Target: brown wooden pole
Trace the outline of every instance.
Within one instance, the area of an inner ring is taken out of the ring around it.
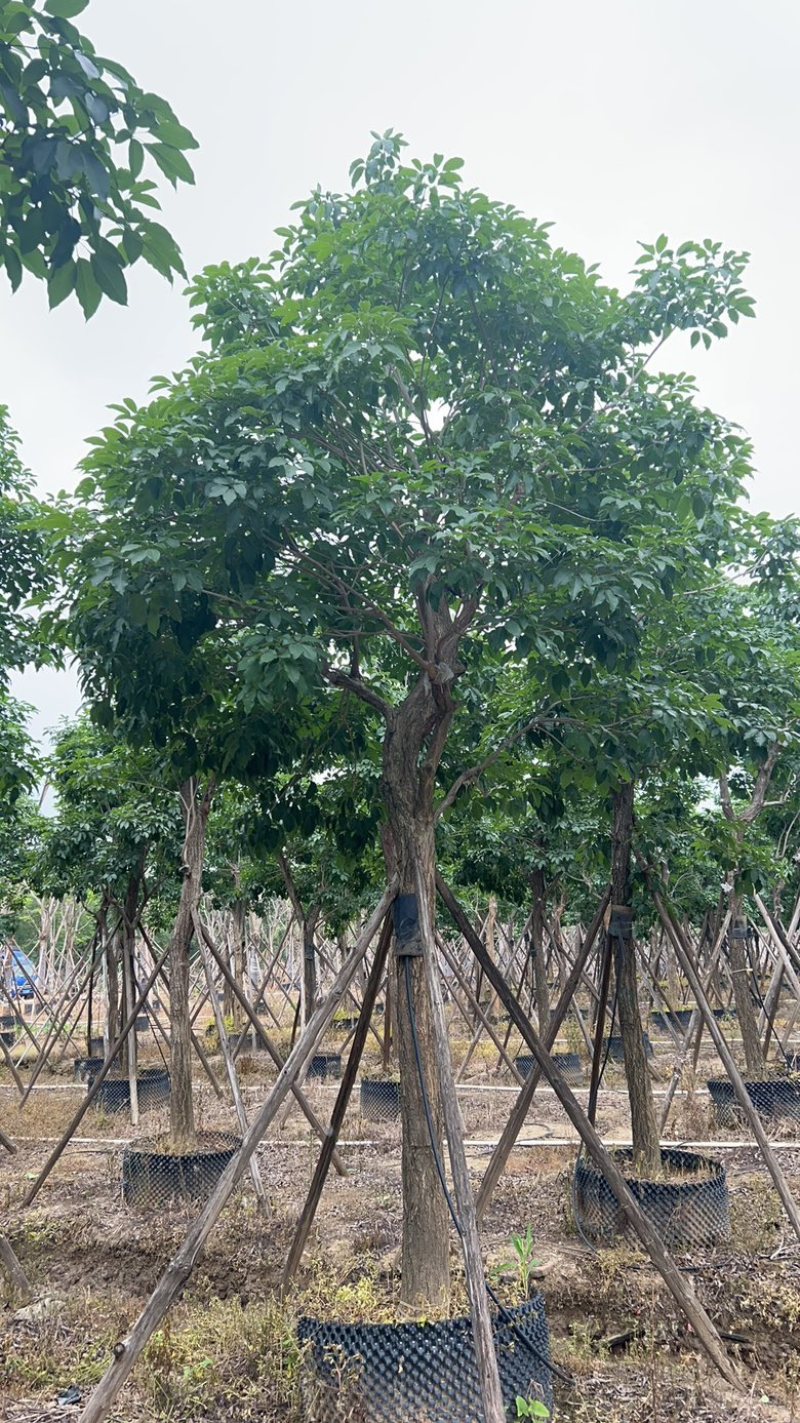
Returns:
[[[451,892],[437,875],[437,887],[460,928],[537,1061],[542,1074],[553,1089],[590,1155],[612,1190],[625,1215],[679,1306],[683,1311],[712,1361],[729,1384],[739,1392],[745,1391],[742,1381],[726,1354],[718,1333],[702,1305],[688,1288],[673,1260],[664,1247],[659,1235],[639,1206],[618,1167],[578,1102],[500,973],[492,962]]]
[[[33,1290],[18,1259],[5,1235],[0,1234],[0,1266],[8,1280],[12,1296],[17,1303],[26,1304],[33,1298]]]
[[[385,965],[392,934],[391,915],[386,916],[362,1003],[350,1053],[333,1109],[329,1128],[319,1156],[308,1195],[299,1219],[282,1278],[282,1291],[286,1291],[297,1272],[316,1213],[355,1081],[367,1036],[368,1021],[373,1011]]]
[[[206,1241],[274,1117],[326,1031],[351,981],[389,909],[397,890],[394,879],[370,917],[325,1000],[315,1012],[283,1066],[263,1106],[247,1132],[240,1149],[225,1169],[209,1199],[166,1269],[127,1337],[115,1346],[113,1359],[81,1414],[78,1423],[102,1423],[153,1334],[186,1284]]]

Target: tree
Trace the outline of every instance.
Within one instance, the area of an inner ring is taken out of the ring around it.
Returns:
[[[26,270],[47,283],[50,306],[54,308],[74,292],[88,320],[104,296],[123,305],[127,299],[125,269],[142,258],[171,281],[173,273],[185,275],[178,246],[167,230],[151,216],[159,207],[149,169],[158,168],[173,185],[194,180],[185,152],[198,146],[164,99],[141,89],[121,64],[98,56],[91,42],[71,21],[88,6],[88,0],[0,0],[0,260],[15,291]]]
[[[138,926],[148,900],[167,884],[177,886],[180,840],[177,798],[163,785],[163,764],[156,753],[132,750],[120,737],[92,726],[86,715],[60,728],[45,770],[56,797],[55,814],[43,824],[38,853],[30,869],[31,881],[39,891],[60,898],[70,894],[89,910],[96,923],[96,942],[102,950],[106,966],[108,1039],[113,1043],[131,1009],[136,980],[135,940]],[[127,1043],[121,1060],[127,1067]]]
[[[703,520],[710,545],[717,506],[738,489],[745,467],[741,439],[698,406],[689,380],[649,373],[651,355],[677,329],[705,342],[752,309],[740,281],[745,259],[710,242],[671,248],[665,237],[643,252],[632,291],[623,298],[576,256],[551,246],[546,228],[460,184],[460,159],[403,162],[403,140],[387,132],[353,168],[351,195],[312,193],[271,261],[209,271],[194,287],[197,323],[211,348],[178,377],[160,382],[148,407],[125,406],[87,461],[80,497],[94,507],[94,522],[66,548],[74,600],[71,633],[95,692],[118,711],[150,704],[151,663],[178,641],[192,648],[196,667],[228,656],[227,694],[246,710],[273,708],[281,696],[319,695],[320,684],[364,705],[380,729],[386,855],[408,905],[433,904],[437,810],[450,803],[444,778],[449,735],[488,659],[504,656],[532,673],[547,664],[540,700],[562,694],[599,664],[613,668],[634,655],[650,613],[668,599]],[[416,1027],[436,1132],[442,1135],[430,1012],[422,963],[401,954],[396,961],[400,1066],[403,1079],[404,1296],[410,1303],[435,1302],[448,1290],[447,1217],[429,1137],[413,1036]],[[141,647],[138,681],[121,673]]]

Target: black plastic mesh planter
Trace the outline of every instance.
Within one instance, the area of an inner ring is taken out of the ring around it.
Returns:
[[[4,1029],[0,1029],[0,1041],[8,1048],[12,1047],[16,1040],[16,1034],[15,1029],[2,1028]]]
[[[232,1032],[227,1035],[228,1044],[230,1052],[239,1055],[248,1053],[254,1050],[254,1042],[252,1034],[248,1031],[241,1032]]]
[[[555,1065],[559,1067],[566,1081],[572,1085],[578,1085],[584,1082],[584,1067],[580,1054],[575,1052],[568,1052],[564,1053],[553,1053],[552,1058]]]
[[[168,1102],[170,1095],[170,1076],[167,1070],[159,1068],[147,1068],[140,1071],[136,1077],[138,1106],[140,1111],[150,1110]],[[120,1112],[130,1108],[130,1084],[128,1078],[108,1076],[101,1084],[92,1105],[109,1112]],[[91,1074],[87,1079],[91,1085],[95,1074]]]
[[[688,1028],[692,1015],[692,1009],[681,1009],[677,1010],[654,1010],[650,1015],[651,1023],[665,1031],[676,1029],[683,1032]]]
[[[104,1057],[93,1056],[86,1058],[77,1058],[73,1064],[73,1077],[76,1082],[87,1082],[94,1079],[103,1065]]]
[[[584,1071],[580,1053],[552,1053],[552,1060],[560,1069],[567,1082],[573,1085],[580,1085],[584,1079]],[[520,1054],[515,1057],[514,1061],[516,1067],[523,1079],[527,1080],[536,1067],[536,1058],[529,1054]]]
[[[317,1054],[312,1057],[307,1074],[308,1080],[337,1080],[341,1078],[341,1067],[342,1063],[341,1054],[337,1053],[328,1053],[326,1054]]]
[[[356,1419],[361,1423],[485,1423],[475,1359],[471,1320],[467,1318],[433,1323],[342,1325],[301,1318],[298,1324],[298,1341],[309,1350],[309,1381],[306,1390],[306,1416],[317,1423]],[[538,1399],[553,1411],[549,1334],[543,1298],[538,1294],[532,1301],[492,1319],[504,1403],[512,1416],[516,1398]]]
[[[132,1206],[165,1206],[171,1203],[201,1201],[207,1199],[229,1162],[239,1149],[242,1140],[231,1133],[198,1133],[196,1151],[179,1155],[169,1153],[169,1138],[151,1141],[139,1140],[126,1146],[122,1159],[123,1200]]]
[[[749,1097],[760,1118],[800,1120],[800,1078],[792,1078],[787,1076],[743,1082]],[[743,1118],[740,1106],[732,1084],[728,1078],[708,1079],[707,1084],[714,1108],[716,1120],[720,1126],[736,1128],[741,1126]]]
[[[147,1014],[140,1014],[135,1021],[135,1028],[137,1033],[141,1033],[147,1031],[149,1027],[149,1019]]]
[[[729,1195],[725,1168],[720,1162],[688,1151],[664,1147],[661,1160],[669,1171],[680,1175],[680,1179],[647,1182],[627,1173],[633,1156],[632,1150],[617,1150],[614,1156],[633,1195],[667,1247],[677,1251],[716,1245],[730,1239]],[[623,1210],[610,1186],[592,1160],[581,1155],[575,1169],[574,1206],[578,1224],[583,1234],[595,1242],[610,1241],[630,1230]]]
[[[608,1053],[610,1060],[617,1062],[624,1062],[624,1055],[623,1040],[621,1036],[617,1035],[612,1035],[607,1039],[608,1049]],[[654,1055],[653,1047],[648,1034],[645,1030],[642,1035],[645,1054],[646,1058],[651,1059]]]
[[[400,1117],[400,1085],[398,1081],[385,1079],[367,1079],[360,1083],[360,1112],[363,1117],[371,1121],[394,1120]]]

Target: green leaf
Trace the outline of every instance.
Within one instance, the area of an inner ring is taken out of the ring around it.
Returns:
[[[132,178],[135,179],[140,175],[144,161],[144,148],[141,142],[133,138],[129,144],[128,157],[129,166]]]
[[[125,278],[118,261],[112,261],[104,250],[93,252],[91,260],[91,268],[96,281],[102,292],[115,302],[122,305],[127,304],[127,286]]]
[[[70,259],[52,273],[48,279],[48,297],[50,309],[57,307],[75,289],[77,270],[75,260]]]
[[[166,177],[175,185],[179,180],[191,184],[195,183],[193,171],[188,161],[178,149],[162,143],[149,143],[145,145]]]
[[[172,119],[162,121],[158,124],[157,133],[160,142],[176,149],[196,149],[200,146],[189,129]]]
[[[95,278],[90,262],[83,258],[79,258],[77,264],[77,272],[75,289],[86,320],[90,319],[97,309],[102,298],[102,291]]]
[[[44,10],[55,18],[70,19],[84,11],[88,7],[89,0],[45,0]]]

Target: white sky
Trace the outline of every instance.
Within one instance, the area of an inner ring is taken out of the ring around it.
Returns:
[[[102,53],[125,64],[141,84],[164,95],[199,139],[195,189],[165,190],[164,219],[181,244],[188,270],[268,252],[291,203],[314,185],[345,187],[349,161],[368,147],[370,129],[399,128],[420,157],[438,151],[466,159],[465,180],[555,225],[555,239],[599,264],[606,279],[624,285],[640,239],[713,237],[753,253],[748,283],[758,302],[758,320],[736,327],[726,342],[680,363],[698,372],[703,400],[746,427],[755,442],[758,470],[752,502],[779,515],[798,509],[794,427],[798,379],[800,192],[798,182],[800,7],[788,0],[560,0],[405,0],[399,7],[358,0],[228,0],[222,7],[207,0],[95,0],[78,21]],[[179,283],[173,290],[140,262],[129,277],[129,307],[104,305],[88,325],[73,300],[49,314],[44,286],[28,278],[14,298],[0,285],[0,396],[21,434],[25,459],[47,492],[70,486],[85,437],[104,425],[109,402],[146,396],[150,375],[180,367],[195,345]],[[68,674],[29,673],[15,680],[16,693],[37,705],[37,731],[77,706],[75,682]]]

